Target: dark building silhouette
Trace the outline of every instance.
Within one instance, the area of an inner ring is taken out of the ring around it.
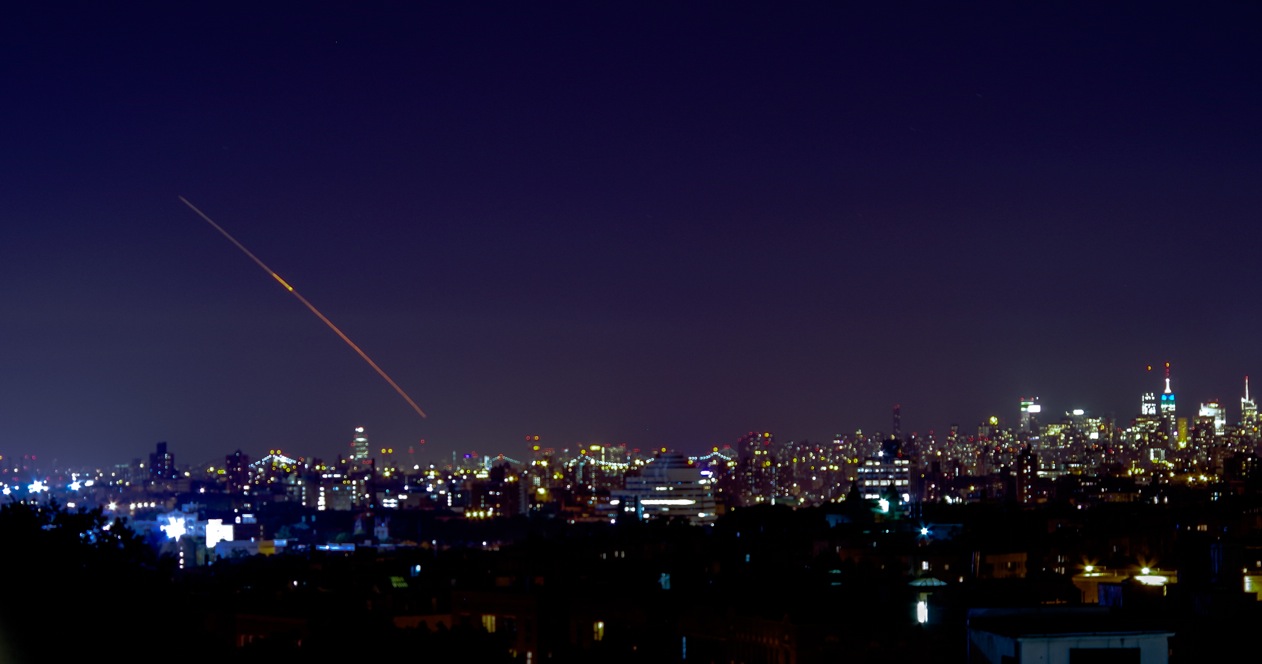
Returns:
[[[167,450],[167,442],[158,442],[155,453],[150,454],[149,471],[149,476],[152,481],[159,482],[176,479],[177,473],[175,466],[174,456]]]

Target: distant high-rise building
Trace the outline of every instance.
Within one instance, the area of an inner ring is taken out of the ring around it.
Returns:
[[[1255,401],[1251,399],[1249,392],[1249,387],[1248,376],[1245,376],[1245,390],[1244,395],[1241,400],[1241,424],[1246,430],[1251,432],[1257,427],[1258,421],[1258,409]]]
[[[1019,420],[1019,428],[1022,433],[1037,433],[1038,429],[1037,416],[1041,411],[1041,406],[1038,402],[1036,397],[1027,397],[1022,399],[1020,403]]]
[[[894,404],[892,411],[892,436],[901,439],[901,404]]]
[[[750,432],[739,439],[735,447],[737,454],[737,466],[733,479],[735,483],[731,496],[736,505],[749,505],[766,502],[773,503],[784,487],[780,481],[780,464],[777,458],[778,447],[771,432]]]
[[[1035,482],[1038,470],[1038,460],[1034,451],[1027,444],[1017,455],[1015,471],[1015,498],[1018,503],[1029,504],[1036,502]]]
[[[895,497],[902,505],[912,501],[910,481],[911,473],[911,459],[904,453],[900,440],[891,437],[884,442],[878,455],[867,458],[859,468],[857,478],[859,493],[864,499],[879,500]]]
[[[365,496],[367,492],[365,486],[365,480],[361,477],[350,477],[339,468],[330,468],[321,473],[316,480],[316,485],[314,490],[315,498],[315,506],[318,511],[347,511],[363,507],[366,502]]]
[[[368,439],[365,433],[365,428],[361,426],[354,429],[355,434],[351,444],[352,452],[350,458],[354,466],[367,465],[370,459],[370,452]]]
[[[1141,402],[1140,415],[1145,417],[1156,416],[1157,414],[1157,405],[1155,393],[1151,392],[1142,393]]]
[[[228,492],[238,492],[244,489],[249,482],[249,466],[250,458],[239,449],[232,454],[226,455],[225,460],[225,478]]]
[[[1169,441],[1175,441],[1177,437],[1177,423],[1175,394],[1171,391],[1170,362],[1165,362],[1165,387],[1160,399],[1160,413],[1163,423],[1164,431]]]
[[[1204,418],[1210,418],[1213,423],[1214,436],[1221,436],[1225,433],[1226,423],[1226,411],[1219,401],[1215,399],[1200,405],[1199,417]]]
[[[156,452],[150,455],[149,475],[151,480],[158,481],[174,480],[177,476],[173,454],[167,451],[167,442],[158,442],[156,448]]]
[[[711,523],[715,520],[717,509],[709,481],[684,455],[674,452],[663,452],[643,468],[638,475],[627,475],[625,489],[616,492],[623,501],[623,511],[637,513],[642,519],[664,519],[679,518],[696,525]]]

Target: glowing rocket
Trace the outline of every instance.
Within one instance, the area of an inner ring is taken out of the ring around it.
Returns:
[[[204,213],[182,196],[178,196],[181,201],[226,238],[293,295],[332,330],[335,334],[349,346],[391,386],[423,419],[428,416],[405,391],[378,366],[375,362],[335,325],[281,277],[276,273],[220,226]]]

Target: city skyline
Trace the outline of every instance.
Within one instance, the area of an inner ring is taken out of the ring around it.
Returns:
[[[442,5],[311,7],[14,8],[4,23],[5,73],[13,99],[0,113],[13,135],[1,159],[11,184],[1,192],[0,299],[7,317],[0,329],[0,451],[104,464],[146,453],[161,440],[189,462],[240,449],[280,448],[333,457],[357,425],[394,446],[424,441],[434,456],[511,444],[525,436],[695,451],[730,442],[752,427],[816,441],[855,430],[889,431],[891,405],[901,403],[904,433],[970,426],[990,415],[1015,419],[1019,398],[1038,395],[1047,413],[1079,408],[1130,420],[1142,393],[1162,387],[1145,368],[1170,362],[1181,415],[1216,397],[1234,413],[1246,377],[1262,367],[1253,300],[1259,227],[1262,8],[1221,2],[1189,7],[855,6],[734,3],[653,7],[491,3],[475,7]],[[324,313],[429,415],[423,420],[346,345],[179,201],[193,202]]]
[[[1136,395],[1139,405],[1127,414],[1102,411],[1077,404],[1063,408],[1036,395],[1025,395],[1016,400],[1006,409],[992,409],[971,420],[955,420],[942,426],[910,431],[902,427],[902,403],[891,404],[885,427],[838,427],[834,434],[816,437],[795,435],[792,430],[778,430],[767,427],[732,432],[728,438],[682,445],[660,445],[651,441],[617,440],[558,440],[537,431],[510,441],[486,441],[479,445],[442,451],[419,444],[379,437],[362,422],[349,428],[340,447],[324,445],[284,447],[269,445],[239,446],[196,459],[180,458],[179,466],[194,468],[219,465],[221,458],[239,451],[258,459],[277,452],[306,460],[319,459],[326,463],[363,457],[411,463],[443,465],[447,458],[467,460],[470,454],[486,459],[524,457],[534,448],[577,454],[588,446],[623,447],[638,454],[651,455],[658,451],[676,451],[695,457],[704,456],[713,450],[732,449],[750,432],[765,432],[781,441],[825,446],[840,437],[852,441],[859,434],[873,442],[895,438],[906,441],[925,441],[932,437],[939,445],[946,442],[952,427],[958,427],[958,434],[964,439],[978,438],[980,430],[997,425],[1000,430],[1016,433],[1028,430],[1027,412],[1040,427],[1085,417],[1101,419],[1118,431],[1129,430],[1144,416],[1157,417],[1157,399],[1164,391],[1155,388]],[[1254,404],[1245,375],[1240,396],[1228,399],[1216,398],[1192,401],[1180,396],[1173,415],[1192,430],[1208,404],[1232,427],[1242,423],[1244,416],[1244,402]],[[131,456],[119,457],[108,462],[82,463],[75,459],[39,459],[34,466],[45,468],[105,468],[144,459],[156,445],[161,451],[172,445],[172,452],[179,452],[179,446],[164,440],[135,448]],[[24,463],[33,450],[0,449],[0,457]],[[1179,397],[1179,392],[1172,389],[1164,394]],[[1162,375],[1161,382],[1166,385],[1174,384]],[[1148,365],[1146,372],[1153,375],[1155,369]],[[1033,403],[1038,409],[1027,409]],[[378,453],[388,447],[389,453]]]

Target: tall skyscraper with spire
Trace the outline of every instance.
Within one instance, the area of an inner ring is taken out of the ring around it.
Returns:
[[[1160,414],[1163,424],[1163,428],[1167,437],[1168,442],[1172,445],[1177,442],[1178,435],[1176,413],[1176,401],[1171,385],[1171,373],[1170,362],[1165,362],[1165,387],[1160,399]]]
[[[1246,433],[1251,435],[1256,432],[1258,421],[1258,410],[1255,401],[1251,399],[1249,391],[1249,381],[1248,376],[1245,376],[1245,388],[1244,395],[1241,400],[1241,418],[1240,422],[1242,427]]]

